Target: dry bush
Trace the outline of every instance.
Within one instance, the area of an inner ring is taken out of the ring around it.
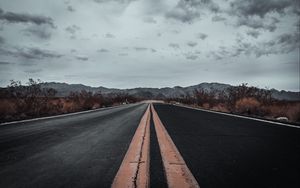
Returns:
[[[282,117],[286,117],[290,120],[288,121],[299,122],[300,122],[300,102],[294,103],[289,102],[291,103],[286,102],[286,103],[273,104],[268,106],[265,106],[266,111],[268,111],[268,115],[273,118]]]
[[[223,103],[219,104],[218,104],[212,107],[211,109],[215,111],[225,112],[228,113],[229,111],[227,106],[225,105],[227,104],[221,104]]]
[[[298,103],[293,105],[292,105],[289,107],[287,113],[286,111],[287,117],[288,117],[290,121],[299,122],[300,122],[300,103]]]
[[[62,100],[62,113],[66,113],[78,111],[79,110],[79,106],[78,103],[75,102],[71,100]]]
[[[0,112],[1,116],[11,115],[17,113],[17,107],[13,99],[1,99],[0,102]]]
[[[239,113],[246,114],[258,114],[259,106],[260,108],[260,103],[256,98],[250,97],[248,98],[244,98],[237,100],[237,102],[235,104],[235,111]]]
[[[210,108],[210,104],[209,103],[206,103],[202,104],[202,107],[205,109],[209,109]]]

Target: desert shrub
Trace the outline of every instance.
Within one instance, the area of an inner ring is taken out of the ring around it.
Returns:
[[[275,102],[271,105],[265,106],[264,107],[268,112],[268,116],[272,118],[282,117],[286,117],[291,121],[296,122],[300,122],[300,102],[288,102],[284,101],[286,102]]]
[[[216,111],[225,112],[229,112],[229,111],[225,103],[220,103],[216,105],[211,108],[212,110]]]
[[[258,114],[259,109],[260,105],[260,103],[257,99],[253,97],[248,97],[250,98],[243,98],[236,101],[235,106],[235,111],[239,113],[246,114]]]

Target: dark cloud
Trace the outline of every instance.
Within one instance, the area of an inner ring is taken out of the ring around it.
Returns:
[[[197,32],[196,37],[203,40],[207,38],[209,36],[206,34],[202,33],[198,33]]]
[[[5,39],[1,36],[0,37],[0,45],[4,44],[5,43]]]
[[[298,33],[291,34],[289,33],[284,33],[286,34],[282,34],[272,40],[265,42],[261,43],[261,45],[256,49],[255,49],[254,53],[259,57],[263,55],[276,54],[286,54],[298,49],[299,49],[300,45],[300,38]]]
[[[212,56],[216,59],[219,60],[224,58],[233,57],[237,57],[241,55],[254,55],[257,57],[266,56],[274,54],[287,54],[296,50],[299,49],[300,45],[300,41],[299,37],[297,33],[291,34],[287,33],[278,36],[270,40],[262,42],[252,43],[246,41],[246,42],[242,39],[236,39],[237,44],[231,47],[220,46],[218,50],[210,52],[210,56]]]
[[[50,27],[38,26],[30,26],[32,27],[28,27],[28,28],[23,30],[23,31],[26,36],[34,36],[40,39],[49,39],[51,38],[51,34],[52,34],[50,29],[48,28]]]
[[[9,65],[13,64],[13,63],[5,61],[0,61],[0,65]]]
[[[152,48],[151,47],[151,52],[155,53],[156,52],[158,51],[156,50]]]
[[[106,33],[105,36],[107,38],[115,38],[115,35],[114,35],[110,33]]]
[[[30,23],[38,25],[41,25],[46,24],[52,27],[53,28],[55,28],[52,18],[39,15],[33,15],[25,13],[21,13],[5,12],[0,8],[0,20],[2,20],[9,23]]]
[[[54,58],[59,58],[63,56],[63,55],[57,53],[52,51],[40,49],[38,48],[17,48],[16,47],[17,51],[13,52],[15,56],[20,57],[27,59],[37,59]]]
[[[173,10],[166,13],[165,17],[168,18],[169,18],[183,22],[191,23],[195,19],[200,17],[200,13],[195,9],[190,9],[184,6],[183,7],[179,6],[178,6],[173,9]]]
[[[188,44],[187,45],[191,47],[195,47],[198,43],[196,42],[190,41],[186,43]]]
[[[168,46],[175,49],[179,49],[180,48],[179,44],[175,43],[169,43],[169,45]]]
[[[262,29],[267,30],[271,32],[275,31],[280,20],[274,17],[274,13],[282,15],[290,14],[290,13],[299,15],[300,11],[300,4],[298,0],[249,0],[245,1],[235,0],[230,3],[230,9],[227,11],[229,15],[237,17],[237,21],[236,26],[246,26],[255,29]]]
[[[71,12],[75,12],[75,9],[70,5],[68,5],[67,8],[68,11]]]
[[[260,32],[256,30],[250,30],[246,32],[246,34],[253,37],[254,38],[258,38],[258,37],[260,34]]]
[[[81,28],[79,26],[72,24],[74,25],[71,25],[65,28],[66,31],[72,35],[75,35],[77,31],[79,31]]]
[[[199,18],[202,10],[208,10],[215,13],[220,11],[220,9],[218,5],[211,0],[180,0],[174,8],[170,11],[165,14],[165,17],[168,18],[174,19],[179,21],[188,23],[192,23],[194,20]]]
[[[107,49],[101,48],[103,49],[98,49],[97,52],[102,52],[100,53],[109,52],[109,50]]]
[[[16,47],[12,49],[2,48],[0,48],[0,55],[16,57],[27,59],[42,59],[55,58],[59,58],[63,56],[62,54],[59,54],[55,52],[38,48],[24,48]]]
[[[272,12],[276,12],[281,14],[284,13],[285,9],[295,6],[299,8],[299,3],[295,3],[298,1],[296,0],[250,0],[244,1],[238,0],[234,0],[234,1],[230,3],[231,8],[231,12],[232,14],[236,14],[240,16],[246,16],[244,17],[253,16],[258,16],[262,18],[267,14]]]
[[[213,16],[212,19],[213,22],[219,22],[224,21],[227,19],[221,16],[217,15],[215,16]]]
[[[90,59],[88,57],[84,56],[76,56],[76,59],[82,61],[88,61]]]
[[[269,18],[251,17],[239,17],[236,25],[239,27],[240,26],[246,26],[255,29],[260,29],[267,30],[271,32],[275,31],[277,27],[277,23],[279,23],[279,21],[277,18],[273,17]]]

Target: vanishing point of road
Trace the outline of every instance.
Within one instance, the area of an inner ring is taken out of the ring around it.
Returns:
[[[65,187],[75,188],[80,187],[117,187],[153,187],[158,188],[169,187],[173,188],[198,187],[204,188],[233,187],[249,188],[258,187],[266,188],[287,187],[300,187],[300,128],[291,125],[219,113],[160,103],[139,103],[101,109],[78,113],[4,124],[0,124],[0,188],[27,188],[44,187],[48,188]]]

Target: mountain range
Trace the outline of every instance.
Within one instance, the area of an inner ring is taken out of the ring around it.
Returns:
[[[79,92],[83,90],[88,91],[93,93],[100,92],[104,95],[108,95],[114,93],[126,93],[133,96],[143,98],[149,99],[154,98],[173,98],[182,97],[188,94],[192,95],[195,89],[202,89],[208,92],[213,91],[217,92],[221,92],[225,91],[229,88],[234,86],[228,84],[216,83],[199,83],[201,84],[185,87],[179,87],[181,86],[158,88],[141,88],[143,87],[128,89],[124,89],[108,88],[100,86],[101,87],[94,87],[88,86],[81,84],[72,84],[52,82],[47,82],[42,84],[41,83],[42,88],[54,88],[57,92],[57,96],[63,97],[68,96],[70,92]],[[270,89],[273,98],[280,100],[300,101],[300,92],[294,92],[281,90],[281,91],[274,89]]]

